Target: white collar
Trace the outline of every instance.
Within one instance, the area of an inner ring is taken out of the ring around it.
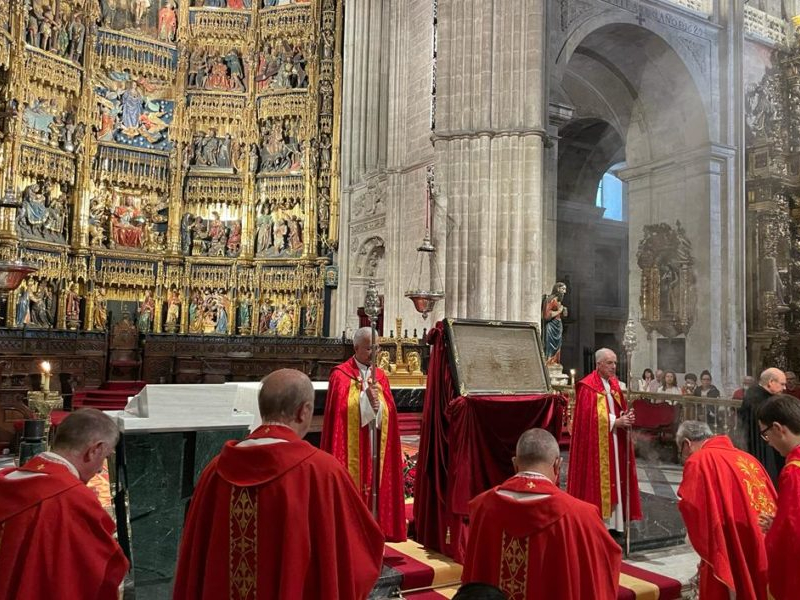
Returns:
[[[363,364],[354,357],[354,359],[357,365],[361,371],[365,371],[369,369],[370,367],[369,365],[365,365]]]
[[[64,466],[69,470],[71,474],[80,479],[79,473],[76,467],[67,459],[58,454],[53,452],[46,451],[39,454],[40,457],[50,462],[60,464]]]

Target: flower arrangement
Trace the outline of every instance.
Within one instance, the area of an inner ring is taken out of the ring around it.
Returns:
[[[404,453],[403,460],[403,469],[404,491],[405,498],[409,498],[413,497],[416,474],[417,455],[411,457],[408,453]]]

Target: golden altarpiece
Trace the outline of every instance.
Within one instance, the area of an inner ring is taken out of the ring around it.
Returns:
[[[342,10],[341,0],[0,0],[1,158],[0,259],[21,259],[40,268],[8,298],[3,315],[6,327],[102,331],[109,327],[109,314],[128,313],[140,332],[213,335],[322,336],[325,267],[337,242]]]

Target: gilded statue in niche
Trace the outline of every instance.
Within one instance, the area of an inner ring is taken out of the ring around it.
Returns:
[[[304,244],[304,225],[302,215],[300,211],[300,199],[285,199],[279,201],[275,200],[264,203],[257,218],[255,236],[255,256],[261,258],[298,257],[302,255]]]
[[[151,331],[155,314],[155,301],[153,297],[152,291],[148,289],[145,293],[144,297],[137,307],[137,328],[140,333],[148,333]]]
[[[188,59],[187,88],[192,89],[237,92],[247,92],[246,83],[248,75],[248,61],[243,61],[239,52],[233,48],[228,49],[223,55],[216,50],[211,50],[201,47],[196,47],[191,52]]]
[[[668,337],[674,337],[681,334],[687,334],[693,323],[696,300],[696,285],[691,245],[682,226],[678,220],[674,229],[669,224],[663,223],[644,226],[644,238],[640,242],[637,254],[637,262],[642,271],[640,302],[642,313],[641,322],[648,334],[654,331]]]
[[[218,211],[212,211],[208,218],[190,213],[185,213],[181,220],[182,253],[187,256],[234,257],[240,256],[241,248],[242,225],[241,219],[231,219],[223,221]]]
[[[99,286],[94,289],[92,324],[93,329],[103,331],[107,328],[108,311],[107,306],[107,293],[105,287]]]
[[[170,292],[166,304],[166,315],[164,329],[167,333],[174,333],[178,330],[180,317],[181,305],[181,301],[180,292],[176,289],[173,288]]]
[[[68,242],[69,205],[64,192],[58,185],[54,186],[46,180],[33,182],[25,187],[21,195],[22,205],[17,211],[16,228],[21,237],[63,244]]]
[[[78,284],[73,282],[68,285],[65,301],[65,314],[67,329],[76,330],[80,326],[81,318],[81,295],[79,289]]]
[[[184,159],[191,170],[204,171],[221,171],[233,174],[240,165],[236,162],[242,162],[241,158],[237,161],[240,150],[240,145],[233,142],[231,134],[218,135],[217,128],[210,128],[207,132],[199,131],[194,135],[191,143],[186,145],[186,149]]]
[[[263,49],[258,55],[258,64],[255,79],[258,92],[304,89],[308,87],[307,61],[303,43],[293,45],[284,40],[278,41],[266,42]]]
[[[168,89],[163,82],[151,81],[144,77],[134,78],[128,73],[111,71],[99,77],[95,87],[99,111],[96,136],[98,141],[116,142],[138,148],[158,150],[169,150],[172,146],[168,134],[174,115],[174,101],[167,99]]]
[[[178,4],[176,0],[99,0],[100,8],[100,23],[102,27],[135,34],[151,36],[163,42],[174,43],[176,38],[178,19]]]
[[[58,287],[52,282],[45,279],[28,278],[20,287],[17,292],[17,299],[15,309],[15,325],[19,327],[54,328],[56,323],[56,312],[58,292]]]
[[[167,215],[169,205],[168,198],[156,198],[152,196],[114,189],[106,186],[96,189],[94,197],[90,201],[88,228],[90,247],[99,248],[138,250],[148,252],[164,251],[166,245]]]
[[[237,331],[241,334],[249,334],[252,329],[252,311],[254,302],[253,293],[249,292],[246,293],[242,291],[240,293],[237,319],[238,327]]]

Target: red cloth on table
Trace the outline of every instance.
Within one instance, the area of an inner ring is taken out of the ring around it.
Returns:
[[[596,507],[568,495],[546,479],[514,476],[501,485],[478,496],[470,504],[470,530],[462,582],[481,582],[496,585],[512,600],[538,599],[559,600],[616,600],[621,566],[621,549],[605,528]],[[517,499],[502,495],[500,491],[549,495],[541,499]]]
[[[233,440],[226,443],[220,454],[211,461],[202,474],[191,502],[181,542],[175,580],[174,599],[215,600],[222,598],[329,599],[356,600],[366,598],[379,575],[384,540],[379,528],[364,505],[345,471],[332,457],[303,441],[289,428],[271,425],[258,427],[247,439],[271,438],[284,441],[262,445],[246,445]]]
[[[362,385],[360,371],[353,357],[333,369],[330,375],[321,440],[321,448],[335,457],[348,471],[366,506],[370,506],[372,483],[371,433],[368,426],[361,427],[359,401]],[[397,542],[406,541],[405,500],[403,482],[403,465],[396,409],[387,377],[381,369],[376,369],[376,379],[383,406],[383,415],[381,427],[381,461],[382,469],[378,495],[378,521],[388,541]]]
[[[604,519],[611,517],[615,504],[622,502],[624,515],[626,482],[630,477],[630,506],[631,520],[640,520],[642,516],[634,453],[630,450],[628,469],[624,468],[628,432],[622,428],[617,430],[617,451],[620,463],[620,481],[621,489],[617,491],[615,470],[614,436],[609,424],[608,403],[601,377],[595,370],[576,384],[576,399],[574,409],[567,486],[567,492],[575,497],[591,503],[598,507]],[[617,379],[613,376],[609,381],[613,401],[613,413],[617,418],[628,408]]]
[[[797,598],[800,587],[800,571],[797,564],[797,550],[800,537],[800,514],[797,509],[800,505],[800,445],[786,455],[786,463],[780,474],[778,492],[777,509],[774,520],[765,538],[765,542],[769,568],[769,590],[775,600],[792,600]]]
[[[417,541],[462,563],[466,551],[468,506],[470,499],[486,490],[505,481],[514,471],[511,460],[518,438],[525,430],[535,427],[547,429],[558,439],[561,433],[565,400],[562,395],[490,396],[457,397],[451,376],[443,324],[439,322],[429,333],[428,343],[432,345],[424,404],[414,496],[414,516]]]
[[[729,591],[735,591],[737,600],[767,600],[767,562],[764,537],[758,524],[758,515],[762,512],[774,514],[776,497],[772,482],[761,464],[750,455],[735,448],[727,436],[714,436],[706,441],[685,463],[682,481],[678,490],[678,507],[683,517],[691,544],[701,558],[700,579],[700,597],[704,600],[729,600]]]
[[[24,600],[92,598],[115,600],[121,583],[128,569],[128,562],[114,537],[115,525],[92,491],[64,465],[36,456],[20,468],[11,468],[0,471],[0,587],[0,598]],[[35,474],[22,479],[8,478],[12,473]]]

